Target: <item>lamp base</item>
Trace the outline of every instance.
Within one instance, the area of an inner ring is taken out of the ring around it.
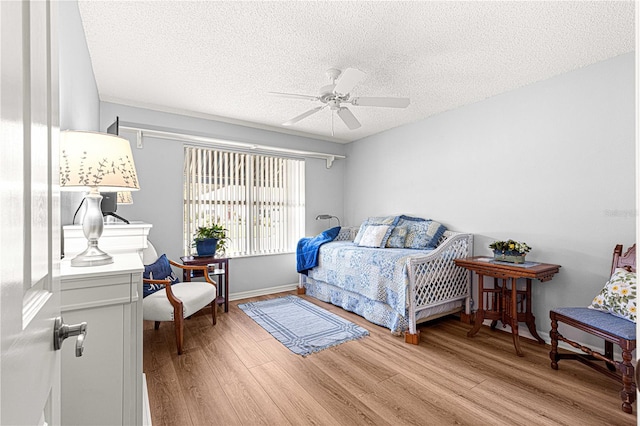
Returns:
[[[92,187],[90,192],[85,198],[87,206],[83,220],[83,232],[87,240],[87,248],[70,261],[72,267],[85,267],[105,265],[113,263],[113,258],[98,247],[98,241],[103,231],[103,217],[100,206],[102,198],[96,187]]]
[[[109,264],[113,263],[113,258],[108,254],[104,252],[99,248],[97,246],[97,240],[96,245],[92,246],[90,243],[86,250],[80,253],[70,261],[71,266],[78,267],[84,267],[97,266]]]

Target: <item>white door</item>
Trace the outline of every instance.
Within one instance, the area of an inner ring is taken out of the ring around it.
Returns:
[[[58,91],[57,6],[55,1],[0,1],[0,208],[0,425],[17,425],[60,424],[60,352],[53,349],[53,328],[55,318],[60,315],[59,276],[60,240],[58,179]]]

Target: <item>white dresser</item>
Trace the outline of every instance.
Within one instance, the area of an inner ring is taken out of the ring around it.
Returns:
[[[62,425],[141,425],[150,421],[144,409],[147,405],[142,363],[142,274],[144,269],[139,252],[141,248],[136,247],[123,253],[110,252],[114,259],[114,264],[92,267],[70,267],[70,255],[61,262],[61,309],[65,324],[87,323],[87,333],[84,342],[84,354],[80,357],[75,356],[75,338],[69,338],[63,343],[61,359],[61,407]]]

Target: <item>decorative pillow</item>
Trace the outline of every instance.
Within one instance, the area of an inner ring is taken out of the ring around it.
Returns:
[[[360,243],[360,239],[361,240],[368,225],[368,220],[365,220],[360,226],[355,238],[354,237],[354,241],[353,241],[356,245]]]
[[[410,238],[412,241],[418,231],[421,229],[418,224],[418,229],[413,227],[420,222],[424,222],[427,220],[421,218],[413,217],[405,215],[400,215],[398,221],[397,226],[401,226],[406,227],[406,231],[404,239],[405,240],[400,248],[410,247],[406,245],[406,239],[409,234],[413,235]]]
[[[338,234],[335,239],[335,241],[351,241],[353,236],[352,233],[352,228],[350,227],[341,227],[341,228]]]
[[[426,220],[424,221],[416,221],[409,226],[405,242],[405,247],[415,249],[432,249],[436,247],[439,239],[440,239],[446,230],[445,226],[433,220]]]
[[[610,279],[588,307],[592,309],[601,310],[636,323],[636,273],[627,271],[626,269],[616,268]]]
[[[143,274],[143,278],[157,280],[162,280],[169,279],[174,284],[179,282],[179,280],[175,275],[165,254],[162,254],[153,264],[145,265],[145,269]],[[158,284],[143,284],[143,298],[162,289],[165,286]]]
[[[366,227],[366,228],[360,241],[358,245],[362,247],[373,247],[377,248],[384,247],[393,227],[386,225],[370,225]]]
[[[391,225],[395,226],[398,222],[401,216],[385,216],[383,217],[370,217],[365,220],[361,225],[355,238],[354,239],[354,244],[358,245],[368,225]]]
[[[398,226],[394,227],[388,239],[385,247],[390,248],[404,248],[408,229],[406,225],[401,225],[403,226]]]

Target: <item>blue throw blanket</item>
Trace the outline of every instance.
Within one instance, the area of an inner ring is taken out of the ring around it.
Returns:
[[[297,272],[300,273],[306,274],[308,270],[318,265],[318,254],[320,246],[325,243],[332,241],[337,237],[341,228],[340,226],[331,228],[314,237],[307,237],[300,239],[297,245],[296,255],[297,265]]]

